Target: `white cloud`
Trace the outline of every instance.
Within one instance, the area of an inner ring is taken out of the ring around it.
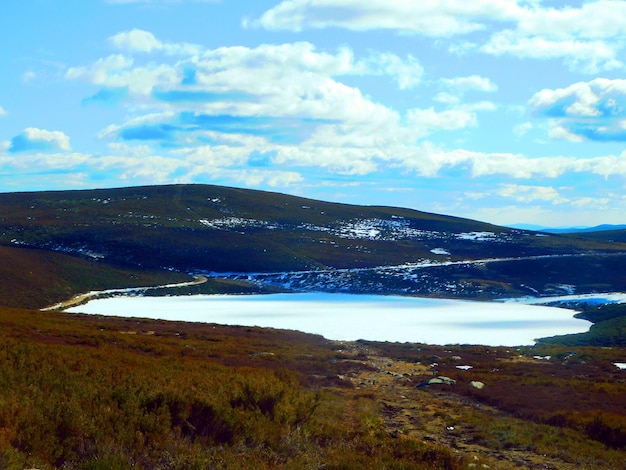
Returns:
[[[24,131],[24,135],[31,141],[38,141],[49,142],[53,144],[60,149],[65,150],[71,150],[69,137],[60,131],[50,131],[41,129],[33,128],[26,128]]]
[[[139,29],[134,29],[126,32],[121,32],[110,37],[109,40],[112,44],[116,48],[130,52],[149,53],[155,51],[161,51],[167,54],[174,55],[192,55],[200,52],[202,48],[199,46],[187,43],[165,43],[159,40],[150,32]]]
[[[550,137],[574,141],[593,140],[612,140],[621,141],[626,140],[626,130],[623,125],[626,117],[626,79],[614,79],[598,78],[587,82],[578,82],[564,88],[556,89],[544,89],[534,95],[529,101],[529,105],[539,114],[550,118]]]
[[[88,81],[95,84],[107,87],[127,87],[131,93],[148,96],[156,86],[170,88],[180,83],[182,76],[182,71],[177,71],[173,66],[151,64],[133,67],[134,60],[119,54],[115,54],[99,60],[89,67],[73,67],[68,69],[65,76],[69,79],[79,79]]]
[[[239,182],[248,187],[267,185],[271,187],[288,187],[304,181],[303,177],[300,173],[291,171],[261,170],[231,170],[220,173],[219,177],[231,179]]]
[[[28,173],[34,170],[38,172],[42,172],[51,171],[51,172],[72,170],[85,163],[90,161],[90,156],[85,154],[72,152],[50,153],[30,152],[18,157],[0,155],[0,168],[7,170],[17,170],[20,172]]]
[[[510,55],[520,58],[538,59],[542,60],[563,58],[572,70],[579,70],[586,73],[596,73],[601,70],[609,70],[623,67],[623,63],[616,59],[618,52],[618,48],[615,44],[602,41],[596,41],[578,40],[574,38],[559,40],[537,36],[529,37],[521,36],[517,31],[507,30],[494,34],[488,42],[479,48],[480,51],[491,55]]]
[[[561,204],[568,203],[570,200],[562,196],[556,188],[548,186],[522,185],[511,184],[505,184],[500,187],[498,192],[500,196],[513,199],[518,202],[525,203],[529,203],[537,201],[544,201],[553,204]]]
[[[7,113],[3,107],[1,105],[0,108],[0,117],[8,115],[7,114]]]
[[[376,73],[376,71],[382,75],[388,75],[395,78],[398,84],[398,88],[402,90],[412,88],[420,83],[424,72],[423,68],[417,59],[410,55],[404,60],[394,54],[386,53],[379,53],[371,56],[365,63],[365,69],[370,71],[369,73]]]
[[[9,152],[13,153],[28,152],[46,151],[63,150],[67,151],[71,150],[69,137],[61,131],[52,131],[30,127],[25,129],[18,135],[13,138],[7,148]]]
[[[621,157],[580,160],[570,157],[529,158],[521,154],[480,152],[464,149],[445,149],[423,140],[436,132],[469,129],[478,125],[480,112],[496,110],[496,105],[490,101],[461,104],[460,96],[467,91],[495,92],[499,87],[487,77],[472,75],[449,78],[434,83],[445,91],[436,96],[442,107],[411,108],[402,113],[373,100],[358,88],[342,82],[343,77],[372,75],[388,77],[403,90],[420,84],[424,70],[415,58],[375,52],[359,58],[347,47],[331,51],[319,50],[308,42],[250,47],[224,47],[191,52],[175,43],[169,44],[170,50],[187,51],[181,56],[168,56],[160,40],[150,33],[136,31],[113,36],[113,42],[129,53],[142,52],[132,58],[118,53],[102,59],[89,66],[73,67],[66,72],[67,79],[84,80],[101,86],[129,88],[129,97],[123,104],[129,113],[126,121],[114,123],[102,130],[99,137],[117,141],[120,158],[130,158],[128,166],[109,158],[109,169],[119,164],[127,177],[149,178],[150,168],[139,160],[156,162],[149,151],[155,142],[169,144],[154,180],[160,181],[177,174],[191,181],[200,175],[213,177],[237,170],[251,182],[263,177],[264,185],[299,180],[303,168],[316,168],[326,172],[350,175],[370,175],[380,171],[397,170],[432,177],[453,168],[474,178],[497,175],[515,179],[556,178],[569,172],[585,172],[603,176],[615,174],[626,175],[626,164],[619,163]],[[613,90],[604,105],[598,104],[584,87],[560,90],[544,90],[531,99],[530,106],[540,111],[568,99],[569,114],[587,116],[594,110],[619,109],[619,81],[600,82],[586,87],[597,95],[597,88]],[[553,137],[576,139],[581,137],[556,119],[549,127]],[[253,151],[267,156],[262,163],[268,168],[247,168]],[[532,128],[532,124],[526,123],[517,128],[518,136]]]
[[[425,109],[412,109],[407,112],[407,124],[409,128],[414,129],[418,135],[427,135],[434,130],[452,130],[477,126],[477,119],[476,114],[465,109],[452,109],[439,112],[435,111],[433,107]]]
[[[278,45],[263,45],[253,48],[237,46],[203,50],[186,44],[164,44],[153,35],[145,31],[135,30],[113,36],[113,43],[130,52],[154,53],[159,51],[187,55],[186,59],[159,64],[152,62],[140,63],[133,59],[120,54],[115,54],[97,61],[91,66],[72,67],[65,72],[68,79],[78,79],[108,87],[126,87],[132,93],[148,97],[154,90],[165,91],[181,89],[186,69],[194,69],[193,85],[184,87],[186,91],[207,91],[215,93],[225,93],[235,91],[261,96],[263,100],[250,100],[246,103],[235,103],[235,106],[247,105],[249,113],[258,114],[265,111],[259,108],[274,107],[272,114],[291,114],[277,109],[299,111],[299,107],[319,108],[330,105],[334,112],[341,103],[336,101],[337,93],[346,94],[363,101],[359,91],[335,81],[334,77],[350,75],[385,75],[395,80],[401,89],[411,88],[420,82],[424,70],[414,57],[408,56],[404,59],[390,53],[373,53],[367,57],[357,60],[350,49],[343,47],[333,53],[316,50],[312,44],[304,42]],[[215,102],[206,106],[214,109],[225,103]]]
[[[446,92],[441,92],[439,93],[433,97],[433,101],[441,103],[448,104],[452,105],[460,103],[461,99],[457,94],[450,93]]]
[[[608,111],[612,114],[619,112],[623,114],[624,108],[619,109],[617,105],[626,95],[626,79],[614,79],[598,78],[587,82],[579,82],[564,88],[556,89],[544,89],[534,95],[528,103],[533,107],[540,110],[553,107],[561,103],[566,103],[561,106],[563,115],[588,117],[601,115]]]
[[[158,50],[163,47],[162,43],[156,39],[156,38],[152,33],[138,29],[134,29],[130,31],[119,33],[109,38],[109,39],[114,46],[120,49],[125,49],[130,51],[145,52],[150,52],[153,50]]]
[[[533,35],[548,36],[556,38],[568,38],[576,36],[587,39],[610,38],[622,35],[624,31],[624,24],[626,24],[626,3],[618,0],[599,0],[595,1],[586,1],[578,8],[567,5],[559,9],[549,7],[545,8],[536,7],[531,9],[524,10],[524,14],[520,15],[517,29],[523,34],[529,36]]]
[[[581,136],[571,132],[563,126],[558,123],[559,122],[551,119],[549,127],[548,135],[550,139],[559,140],[566,140],[572,142],[583,142],[585,139]]]
[[[582,159],[562,156],[550,156],[535,158],[530,158],[522,154],[504,153],[489,153],[458,149],[449,150],[443,149],[429,142],[426,142],[413,147],[399,146],[388,151],[394,156],[388,160],[388,164],[425,176],[434,177],[444,170],[450,168],[465,169],[471,177],[476,178],[498,175],[518,179],[549,178],[557,178],[569,173],[586,173],[598,175],[604,178],[611,176],[626,177],[626,151],[618,156],[612,155]]]
[[[520,138],[527,134],[530,130],[531,131],[534,127],[533,123],[529,122],[525,122],[516,126],[515,126],[513,130],[514,134]]]
[[[456,92],[456,93],[469,91],[494,92],[498,89],[497,85],[488,78],[477,75],[470,75],[470,76],[451,78],[447,78],[441,79],[441,83],[447,88]]]
[[[255,25],[271,30],[285,30],[296,31],[337,27],[358,31],[386,29],[438,38],[449,38],[478,31],[483,36],[490,36],[485,43],[470,42],[450,44],[450,49],[459,52],[479,51],[491,55],[511,55],[522,58],[543,59],[562,58],[573,69],[589,73],[622,67],[622,62],[618,58],[623,47],[626,36],[623,26],[626,22],[626,2],[613,0],[586,1],[579,8],[566,5],[561,8],[544,7],[541,2],[517,0],[480,0],[469,2],[461,0],[440,0],[425,2],[413,2],[381,0],[360,1],[356,0],[285,0],[253,21],[246,21],[245,25]]]
[[[443,2],[413,2],[381,0],[372,0],[365,2],[354,0],[286,0],[264,13],[258,20],[248,23],[272,30],[282,30],[299,31],[310,28],[319,29],[331,27],[341,27],[358,31],[377,29],[389,29],[435,37],[447,37],[459,34],[465,34],[485,29],[483,20],[489,18],[501,20],[510,20],[516,17],[520,10],[515,0],[484,0],[469,2],[462,0],[450,0]]]

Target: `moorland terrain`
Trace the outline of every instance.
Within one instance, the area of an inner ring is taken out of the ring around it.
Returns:
[[[550,234],[500,227],[475,221],[400,208],[341,205],[272,193],[202,185],[176,185],[99,190],[0,194],[0,468],[126,469],[131,468],[226,468],[607,469],[626,468],[626,372],[615,366],[626,361],[626,308],[622,305],[572,305],[594,324],[589,333],[543,339],[534,346],[502,347],[335,341],[293,331],[80,315],[42,309],[84,292],[188,283],[184,286],[150,290],[149,295],[271,292],[289,290],[320,290],[478,299],[617,291],[626,289],[626,231]],[[433,377],[434,373],[453,379],[449,384],[417,386]],[[188,284],[193,274],[206,276],[206,282]]]

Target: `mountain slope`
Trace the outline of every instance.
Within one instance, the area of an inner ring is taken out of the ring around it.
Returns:
[[[32,246],[80,254],[121,264],[150,268],[170,268],[186,271],[282,271],[323,268],[352,268],[446,259],[452,260],[584,252],[591,250],[616,251],[626,247],[602,241],[557,235],[542,235],[469,220],[398,208],[357,206],[317,201],[274,193],[204,185],[174,185],[100,190],[0,194],[0,243]]]
[[[614,230],[612,229],[610,230],[605,230],[592,232],[580,233],[578,235],[585,238],[611,242],[626,243],[626,229],[618,229]]]
[[[241,281],[272,288],[475,298],[486,298],[549,294],[562,291],[585,292],[625,289],[626,280],[621,273],[626,253],[626,238],[619,241],[587,235],[556,235],[500,227],[476,221],[400,208],[359,206],[324,202],[275,193],[204,185],[174,185],[97,190],[0,194],[0,244],[5,250],[21,247],[38,248],[37,253],[55,252],[55,262],[31,260],[35,251],[12,251],[11,257],[24,256],[24,261],[10,261],[0,272],[6,279],[3,305],[41,307],[86,290],[156,284],[160,282],[133,282],[132,276],[149,271],[162,271],[168,280],[175,272],[218,273],[229,282],[211,282],[187,290],[194,293],[240,290]],[[32,285],[28,278],[31,271],[42,278]]]
[[[163,271],[150,271],[117,267],[101,262],[97,263],[65,254],[29,248],[0,246],[0,306],[28,308],[41,308],[67,299],[81,292],[114,288],[139,287],[186,281],[188,277],[178,273]]]

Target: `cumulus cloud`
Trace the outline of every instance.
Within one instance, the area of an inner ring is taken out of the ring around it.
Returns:
[[[432,107],[425,109],[412,109],[407,112],[407,121],[408,127],[412,128],[420,135],[427,135],[436,130],[453,130],[477,126],[477,118],[475,113],[469,110],[460,108],[458,109],[451,109],[438,112]]]
[[[113,36],[113,44],[135,55],[114,54],[98,60],[91,65],[72,67],[66,73],[66,79],[87,81],[104,87],[94,97],[108,98],[114,89],[116,97],[123,97],[121,103],[134,111],[135,116],[120,124],[112,124],[100,133],[100,137],[127,140],[151,140],[186,146],[192,143],[201,144],[210,131],[222,141],[232,135],[253,135],[275,145],[303,144],[328,147],[381,145],[384,141],[383,132],[389,132],[388,142],[404,139],[409,129],[401,126],[402,117],[395,111],[365,96],[359,88],[342,83],[342,78],[352,76],[386,76],[401,90],[413,88],[420,83],[423,73],[421,64],[412,56],[401,57],[390,53],[372,52],[357,58],[351,49],[343,46],[335,51],[321,51],[308,42],[275,45],[267,44],[252,48],[240,46],[206,49],[181,58],[160,57],[161,64],[150,59],[163,48],[163,43],[150,33],[136,30]],[[453,124],[442,118],[437,121],[443,129],[458,128],[471,120],[475,121],[475,110],[448,112]],[[353,171],[365,171],[362,163],[351,165],[335,165]],[[430,123],[420,131],[420,136],[436,130],[437,124]],[[179,50],[177,44],[169,44],[171,50]]]
[[[521,35],[518,31],[506,30],[493,35],[489,41],[479,48],[480,51],[491,55],[509,55],[521,58],[538,59],[542,60],[563,58],[571,69],[589,73],[596,73],[601,70],[608,70],[620,68],[624,65],[616,58],[621,47],[613,43],[597,40],[579,40],[574,37],[567,39],[556,39],[548,37],[540,37],[536,36],[528,37]]]
[[[155,91],[167,91],[184,89],[190,99],[193,92],[230,93],[230,97],[234,96],[232,92],[247,93],[258,96],[270,101],[278,95],[294,98],[288,109],[300,104],[323,103],[318,94],[331,94],[343,85],[334,81],[333,77],[352,75],[388,76],[395,81],[400,89],[411,88],[420,82],[424,70],[416,59],[410,55],[404,58],[388,53],[375,53],[357,60],[349,48],[340,48],[334,53],[316,50],[315,46],[306,42],[276,45],[263,45],[253,48],[238,46],[201,50],[196,46],[175,43],[164,44],[148,31],[133,30],[113,36],[112,43],[128,52],[153,53],[162,51],[184,55],[188,57],[168,63],[139,62],[139,57],[133,58],[120,54],[114,54],[99,60],[89,66],[70,67],[66,73],[66,78],[84,80],[111,88],[128,88],[132,93],[148,95]],[[195,98],[209,97],[198,93]],[[349,87],[342,86],[347,92]]]
[[[435,37],[447,37],[459,34],[466,34],[485,29],[484,19],[512,20],[521,9],[514,0],[482,0],[470,3],[462,0],[449,0],[445,2],[412,2],[380,0],[372,0],[365,2],[354,0],[286,0],[267,11],[259,18],[245,24],[258,26],[271,30],[280,30],[299,31],[310,28],[319,29],[333,27],[341,27],[358,31],[376,29],[389,29]]]
[[[263,181],[265,185],[298,183],[307,169],[314,168],[332,174],[367,175],[389,170],[433,177],[448,171],[463,172],[473,178],[500,176],[521,180],[535,178],[557,178],[567,173],[585,172],[603,176],[614,174],[626,175],[626,158],[609,156],[598,159],[578,160],[572,157],[529,158],[521,154],[480,152],[464,149],[449,149],[427,142],[431,134],[477,127],[481,113],[496,110],[494,102],[461,103],[464,92],[495,93],[499,87],[489,78],[477,75],[447,78],[432,83],[441,90],[437,105],[396,110],[372,99],[345,78],[357,76],[384,76],[401,91],[419,86],[425,73],[417,58],[373,51],[359,57],[349,47],[321,51],[308,42],[251,47],[237,46],[191,50],[173,43],[167,45],[149,32],[135,30],[112,36],[111,43],[122,52],[67,71],[65,78],[84,81],[100,86],[104,97],[111,89],[124,98],[118,103],[129,112],[125,122],[112,123],[98,135],[116,145],[124,157],[99,160],[110,169],[119,164],[124,176],[148,179],[151,169],[141,159],[160,165],[153,177],[154,182],[228,176],[242,182]],[[576,116],[592,117],[598,110],[618,112],[621,83],[612,80],[611,85],[599,83],[590,87],[597,96],[600,87],[615,100],[600,105],[583,89],[544,90],[531,99],[530,107],[550,120],[550,131],[554,137],[578,139],[581,132],[559,120]],[[517,190],[515,198],[549,197],[546,192]],[[519,137],[534,127],[527,122],[517,129]],[[153,148],[159,148],[162,161],[155,158]],[[559,108],[562,115],[553,115]]]
[[[95,84],[111,88],[127,89],[135,95],[149,95],[156,86],[170,87],[180,82],[182,76],[173,66],[151,64],[133,67],[135,61],[118,53],[99,60],[90,66],[70,67],[64,76],[69,79],[76,79],[85,80]]]
[[[110,37],[109,40],[114,47],[128,52],[149,53],[155,51],[161,51],[167,54],[173,55],[178,54],[195,54],[201,50],[200,46],[187,43],[168,43],[160,41],[150,32],[139,29],[134,29],[129,31],[121,32]]]
[[[525,185],[511,184],[505,184],[500,187],[498,192],[500,196],[512,199],[518,202],[529,203],[539,201],[548,202],[552,204],[559,204],[568,203],[569,199],[562,196],[556,188],[548,186]]]
[[[423,176],[434,177],[451,168],[466,170],[472,178],[488,177],[497,175],[520,180],[526,180],[538,178],[548,178],[555,179],[567,174],[585,173],[598,175],[604,178],[611,176],[626,177],[626,151],[619,155],[610,155],[583,159],[565,156],[550,156],[531,158],[521,154],[492,152],[480,152],[463,149],[445,149],[431,143],[426,142],[413,147],[404,146],[393,149],[393,156],[388,163]]]
[[[612,0],[585,1],[580,7],[564,6],[560,8],[544,7],[540,2],[519,0],[484,0],[469,2],[458,0],[415,2],[376,0],[365,2],[353,0],[285,0],[254,20],[246,20],[245,24],[276,30],[297,31],[337,27],[358,31],[385,29],[437,38],[451,38],[480,32],[480,42],[450,43],[450,49],[458,51],[475,51],[493,55],[509,55],[522,58],[543,59],[563,59],[573,69],[590,73],[624,66],[618,58],[623,47],[625,33],[623,27],[626,22],[626,3]]]
[[[614,79],[598,78],[587,82],[578,82],[564,88],[556,89],[544,89],[534,95],[529,101],[530,107],[540,116],[550,118],[550,137],[557,139],[566,139],[572,141],[592,140],[597,141],[626,141],[626,79]]]
[[[130,51],[149,52],[160,49],[163,47],[162,43],[156,39],[156,38],[152,33],[138,29],[134,29],[130,31],[119,33],[109,38],[109,39],[114,46],[120,49],[125,49]]]
[[[67,151],[71,150],[69,137],[62,132],[58,131],[52,131],[35,128],[26,128],[22,133],[12,138],[7,149],[10,153],[16,153],[34,151],[51,151],[62,150]]]

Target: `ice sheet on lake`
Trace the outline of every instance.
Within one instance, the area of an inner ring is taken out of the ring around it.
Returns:
[[[622,292],[612,292],[608,293],[577,294],[569,295],[554,296],[540,297],[524,297],[504,299],[504,302],[511,303],[518,303],[530,305],[554,303],[559,302],[569,302],[592,303],[600,304],[611,303],[626,303],[626,293]]]
[[[564,334],[584,332],[591,326],[589,322],[573,318],[574,311],[556,308],[509,303],[496,303],[390,296],[309,293],[235,296],[231,295],[205,295],[170,297],[119,297],[95,300],[68,310],[69,312],[234,325],[268,327],[297,330],[322,335],[328,339],[343,340],[367,339],[380,341],[415,342],[434,344],[477,344],[510,346],[532,344],[536,338]]]

